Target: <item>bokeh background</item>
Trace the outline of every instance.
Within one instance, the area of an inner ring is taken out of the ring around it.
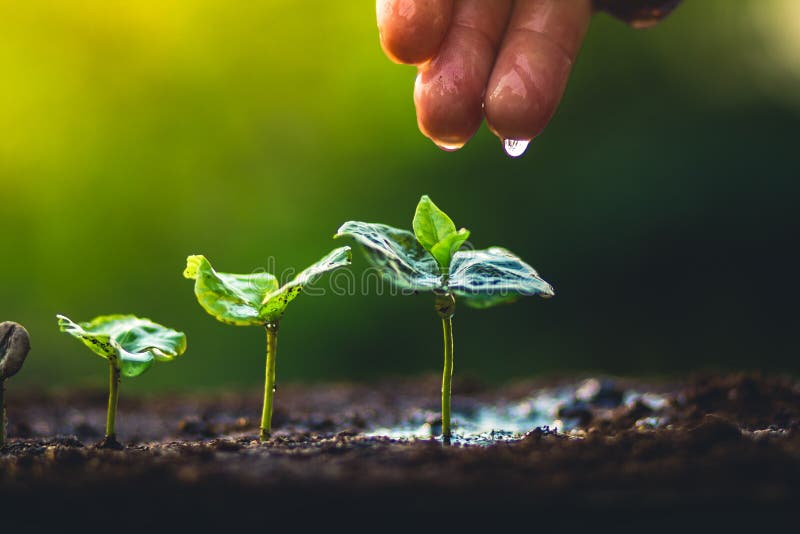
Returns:
[[[125,390],[255,387],[263,381],[264,339],[260,329],[227,327],[202,312],[181,273],[187,253],[205,253],[221,271],[250,272],[276,257],[278,269],[306,266],[337,244],[329,238],[343,220],[358,219],[409,227],[417,198],[425,192],[472,233],[475,246],[504,245],[525,258],[557,287],[556,299],[530,299],[482,312],[461,308],[456,317],[456,373],[496,381],[552,373],[676,374],[706,369],[759,369],[800,372],[797,277],[800,183],[800,4],[795,0],[688,0],[658,28],[637,32],[602,14],[595,17],[560,110],[547,130],[520,160],[510,160],[485,127],[461,152],[443,153],[417,132],[411,94],[415,70],[388,62],[378,44],[373,2],[265,1],[1,2],[0,15],[0,320],[15,319],[29,328],[35,347],[15,383],[30,387],[105,386],[106,366],[76,342],[57,332],[56,312],[82,321],[103,313],[133,312],[186,331],[190,350],[174,364],[156,366]],[[278,366],[279,381],[368,380],[382,376],[440,372],[441,329],[429,296],[300,296],[282,322]],[[364,268],[363,256],[355,254],[355,270]]]

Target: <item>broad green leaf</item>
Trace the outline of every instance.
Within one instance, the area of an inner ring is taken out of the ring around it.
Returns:
[[[554,295],[553,288],[529,265],[508,250],[498,247],[475,251],[459,251],[470,235],[466,229],[457,230],[449,217],[436,207],[429,197],[422,196],[414,218],[414,233],[380,224],[351,221],[345,223],[334,237],[351,236],[364,246],[367,257],[383,276],[400,288],[418,291],[450,291],[472,307],[483,308],[515,300],[521,296],[536,295],[547,297]]]
[[[445,237],[433,246],[430,251],[441,267],[444,272],[448,272],[452,257],[469,237],[471,232],[463,228],[452,233]]]
[[[362,245],[368,260],[386,280],[401,289],[420,291],[429,291],[441,287],[441,275],[436,260],[422,247],[413,233],[382,224],[351,221],[342,224],[334,238],[350,236]]]
[[[183,333],[170,329],[146,319],[128,315],[118,315],[100,316],[89,322],[77,323],[62,315],[58,316],[60,330],[80,340],[91,350],[98,355],[110,361],[125,377],[134,377],[140,375],[150,367],[154,361],[169,361],[184,353],[186,349],[186,337]]]
[[[423,195],[418,203],[412,224],[415,235],[420,244],[435,257],[443,272],[447,272],[453,254],[469,236],[469,232],[465,229],[457,230],[455,225],[448,215],[438,208],[427,195]]]
[[[223,323],[243,326],[254,325],[263,325],[266,321],[259,312],[265,297],[279,289],[277,277],[265,272],[258,272],[246,275],[240,274],[217,273],[206,258],[200,255],[187,257],[187,266],[183,274],[185,278],[195,280],[195,294],[200,305],[211,315]]]
[[[287,305],[297,296],[304,286],[312,283],[324,273],[350,263],[350,247],[342,247],[334,250],[317,262],[297,275],[292,281],[280,287],[276,277],[266,272],[259,272],[247,275],[215,272],[207,258],[198,255],[187,258],[187,266],[184,272],[186,278],[195,280],[195,293],[200,304],[209,313],[223,323],[244,326],[255,325],[262,326],[268,322],[278,320],[284,313]]]
[[[350,246],[344,246],[333,250],[323,258],[301,272],[291,281],[284,285],[279,289],[265,296],[260,309],[260,316],[268,321],[278,320],[284,313],[287,305],[299,294],[304,287],[312,283],[325,273],[350,264],[352,256]]]
[[[492,247],[485,250],[463,251],[455,253],[451,265],[448,286],[453,293],[463,298],[468,305],[478,308],[484,308],[515,300],[521,296],[539,295],[543,297],[550,297],[554,295],[553,287],[541,278],[533,268],[508,250],[498,247]]]

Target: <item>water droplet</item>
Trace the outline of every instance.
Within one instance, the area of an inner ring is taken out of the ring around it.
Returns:
[[[441,149],[448,152],[452,152],[456,151],[460,149],[464,146],[464,143],[449,143],[438,141],[433,142]]]
[[[516,158],[522,156],[525,152],[530,144],[530,140],[525,140],[505,139],[503,143],[506,154],[512,158]]]
[[[660,20],[659,18],[647,18],[643,19],[635,20],[630,21],[631,26],[635,29],[645,29],[650,28],[656,25]]]

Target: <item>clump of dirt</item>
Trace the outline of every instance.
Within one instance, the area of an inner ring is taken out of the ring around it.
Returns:
[[[11,399],[10,445],[0,453],[0,507],[3,527],[19,522],[29,528],[61,526],[74,519],[85,525],[93,523],[206,529],[245,526],[267,528],[285,519],[298,528],[314,523],[345,528],[378,528],[396,526],[413,517],[418,528],[445,528],[487,521],[494,526],[626,522],[662,525],[686,522],[741,526],[748,520],[771,520],[790,515],[800,495],[800,383],[787,378],[742,374],[698,379],[671,385],[612,379],[518,383],[501,388],[487,388],[471,383],[455,393],[453,408],[463,436],[450,448],[424,434],[437,431],[438,389],[436,378],[389,382],[370,387],[361,385],[293,386],[280,388],[274,418],[275,433],[267,444],[257,443],[260,395],[170,396],[122,400],[117,422],[125,450],[94,447],[103,436],[104,396],[86,393],[14,395]]]

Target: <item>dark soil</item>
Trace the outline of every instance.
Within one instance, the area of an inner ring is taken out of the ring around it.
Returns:
[[[0,454],[0,532],[15,523],[35,531],[47,527],[161,528],[166,523],[184,530],[223,530],[245,525],[265,531],[285,525],[298,529],[314,525],[337,530],[382,530],[408,523],[423,531],[484,524],[496,530],[520,525],[534,530],[546,525],[625,525],[650,530],[669,525],[691,531],[701,524],[735,527],[795,519],[800,493],[800,383],[784,378],[739,375],[698,379],[672,386],[605,380],[576,391],[577,383],[557,408],[557,417],[576,425],[568,433],[536,427],[518,441],[444,447],[434,439],[406,441],[364,435],[372,429],[428,419],[435,431],[439,389],[435,379],[384,383],[374,386],[344,385],[282,388],[277,392],[273,439],[264,445],[256,442],[260,395],[176,396],[121,400],[118,427],[124,451],[94,447],[103,438],[104,394],[36,395],[10,392],[8,398],[10,444]],[[486,388],[459,379],[453,405],[456,413],[470,414],[484,406],[520,402],[548,384],[520,383],[499,389]],[[657,392],[663,402],[647,402],[629,392]]]

